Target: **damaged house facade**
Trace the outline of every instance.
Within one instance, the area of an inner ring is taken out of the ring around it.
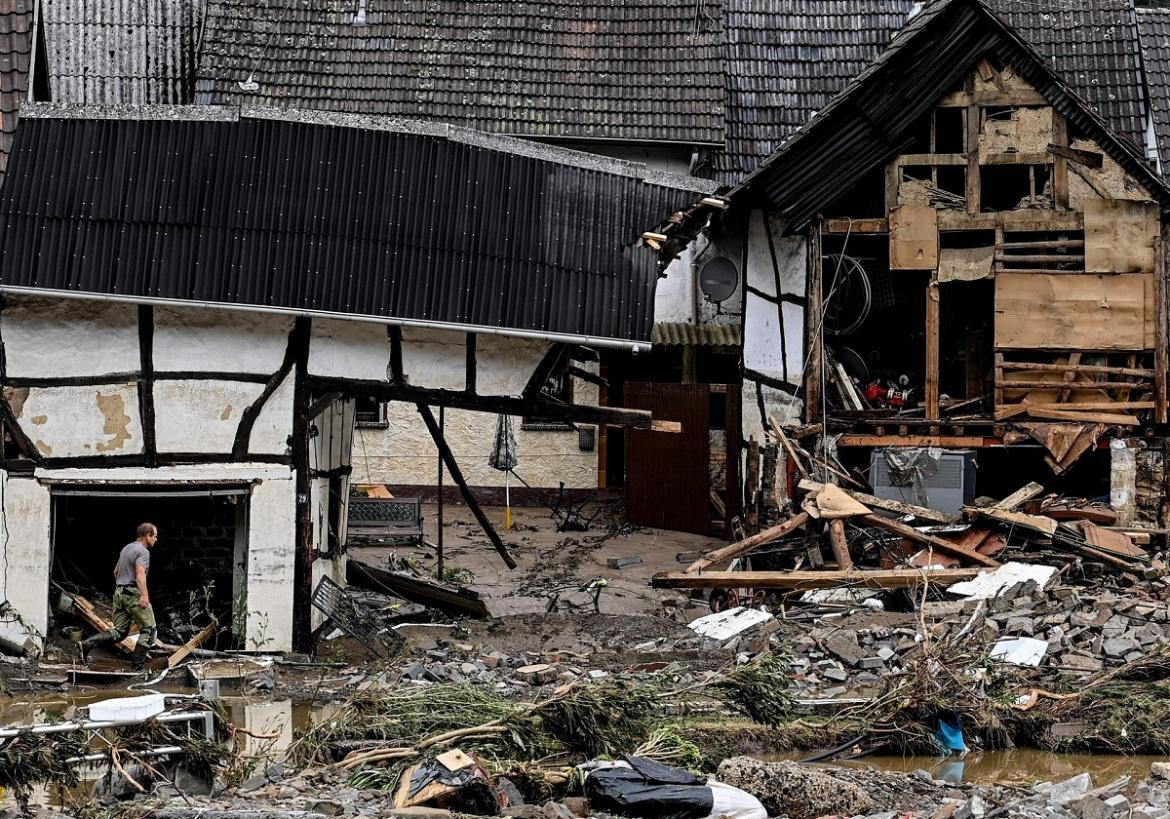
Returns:
[[[920,504],[942,503],[951,514],[980,494],[1001,497],[1031,479],[1088,497],[1109,495],[1120,525],[1162,529],[1170,522],[1166,478],[1167,369],[1166,216],[1170,193],[1159,173],[1153,125],[1136,102],[1102,88],[1090,103],[1028,42],[1003,13],[978,0],[945,0],[927,5],[868,66],[742,181],[647,231],[664,263],[702,232],[707,252],[742,263],[748,278],[744,337],[744,433],[763,441],[784,429],[783,445],[815,452],[839,480],[856,480]],[[774,479],[749,482],[744,492],[778,504],[801,475],[778,469]],[[1134,60],[1133,26],[1119,40],[1119,59]]]
[[[453,2],[357,3],[311,0],[288,10],[251,0],[208,0],[198,59],[194,102],[211,106],[262,105],[434,120],[537,141],[682,174],[696,174],[705,151],[720,150],[724,143],[723,3],[717,2],[586,3],[569,6],[521,1],[501,7]],[[724,401],[726,383],[737,385],[738,320],[702,298],[686,253],[659,282],[655,294],[655,329],[645,344],[597,347],[597,360],[579,362],[544,386],[549,396],[579,404],[651,407],[665,388],[647,382],[718,382],[718,401]],[[627,453],[623,430],[520,416],[512,418],[519,462],[510,481],[514,500],[553,503],[560,488],[574,501],[593,496],[599,487],[632,487],[636,503],[656,482],[648,475],[624,473],[642,455]],[[386,484],[396,496],[435,496],[435,451],[429,435],[412,408],[368,400],[359,405],[357,483]],[[498,419],[489,414],[454,410],[446,416],[451,446],[464,462],[467,479],[481,497],[502,502],[506,475],[488,465]],[[721,420],[689,444],[724,448]],[[706,471],[706,459],[687,463],[687,470]],[[660,515],[661,498],[646,498]],[[670,79],[648,84],[647,76]]]
[[[0,195],[0,349],[4,451],[0,473],[5,531],[6,638],[41,638],[61,590],[106,589],[117,550],[141,517],[162,529],[150,582],[158,610],[182,622],[196,602],[233,629],[238,648],[283,651],[305,644],[320,618],[309,600],[322,576],[344,584],[346,514],[354,452],[355,401],[366,396],[403,405],[420,418],[469,504],[478,512],[431,407],[537,415],[562,421],[651,427],[650,413],[561,403],[541,395],[544,382],[583,356],[582,346],[648,344],[657,275],[652,254],[633,245],[642,224],[702,193],[707,183],[573,152],[446,126],[340,114],[176,106],[76,108],[26,103]]]

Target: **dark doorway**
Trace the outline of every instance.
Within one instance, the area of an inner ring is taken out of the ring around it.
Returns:
[[[53,492],[53,583],[71,592],[109,597],[113,590],[113,570],[122,547],[134,539],[138,523],[152,522],[159,528],[159,542],[151,551],[149,585],[160,637],[165,642],[186,641],[207,623],[207,615],[214,615],[221,626],[220,648],[229,645],[235,611],[245,611],[246,569],[247,487],[214,487],[167,490],[156,487],[120,487],[68,488]]]

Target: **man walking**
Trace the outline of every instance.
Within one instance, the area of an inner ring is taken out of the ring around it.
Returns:
[[[96,647],[112,645],[122,640],[128,635],[132,623],[139,627],[137,642],[131,660],[133,670],[138,671],[143,669],[147,654],[154,641],[156,633],[156,622],[150,602],[147,581],[150,559],[149,549],[156,544],[158,537],[157,527],[149,522],[138,526],[135,540],[123,547],[114,571],[116,585],[113,600],[113,630],[88,638],[80,644],[81,660],[86,663],[89,651]]]

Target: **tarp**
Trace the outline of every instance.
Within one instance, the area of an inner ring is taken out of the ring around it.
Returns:
[[[652,819],[713,819],[720,816],[729,819],[767,819],[767,813],[758,799],[742,790],[640,757],[626,756],[624,761],[598,764],[590,770],[585,780],[585,791],[591,810],[612,812],[624,816]]]

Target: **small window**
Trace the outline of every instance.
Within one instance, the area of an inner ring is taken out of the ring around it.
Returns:
[[[358,397],[355,402],[355,419],[358,427],[387,427],[386,403],[367,397]]]
[[[566,371],[549,377],[540,394],[565,404],[571,404],[573,399],[573,391],[572,378]],[[525,430],[555,430],[562,431],[575,429],[573,424],[561,421],[543,419],[533,416],[529,416],[522,419],[521,428]]]

